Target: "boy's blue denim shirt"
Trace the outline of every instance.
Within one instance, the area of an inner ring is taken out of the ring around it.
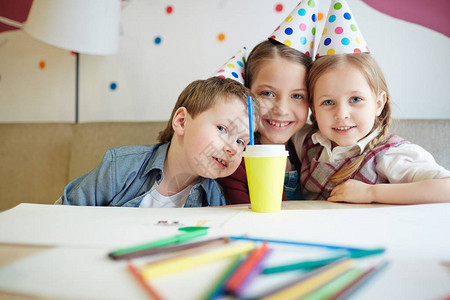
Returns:
[[[69,205],[98,206],[138,207],[145,195],[157,187],[163,179],[163,167],[169,146],[169,143],[162,144],[127,146],[108,150],[99,166],[93,170],[79,177],[68,184],[65,188],[61,198],[62,204]],[[218,184],[213,179],[201,178],[200,182],[194,185],[184,207],[218,206],[226,205],[226,201]]]

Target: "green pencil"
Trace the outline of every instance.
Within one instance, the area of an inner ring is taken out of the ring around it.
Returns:
[[[153,248],[162,247],[178,243],[181,243],[207,234],[207,228],[201,228],[201,229],[180,234],[167,238],[162,239],[150,242],[129,247],[116,250],[109,253],[108,256],[112,258],[116,256],[121,255],[128,253],[145,250],[146,249]]]
[[[302,300],[311,300],[328,299],[337,293],[357,278],[362,274],[363,274],[364,270],[359,268],[353,268],[343,274],[320,288],[305,296]]]
[[[234,271],[239,265],[243,259],[243,254],[238,254],[227,267],[220,275],[213,285],[208,290],[203,296],[200,300],[210,300],[215,299],[221,296],[225,293],[224,286],[225,283],[228,278]]]

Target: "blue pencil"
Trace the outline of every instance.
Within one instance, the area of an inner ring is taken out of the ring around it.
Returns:
[[[364,252],[369,252],[371,253],[375,251],[377,254],[382,252],[385,250],[381,248],[375,250],[371,249],[370,250],[366,249],[355,248],[343,246],[312,243],[302,242],[296,241],[276,240],[260,238],[253,238],[242,236],[230,236],[229,238],[233,240],[245,240],[257,242],[264,242],[284,244],[303,246],[318,247],[325,248],[333,250],[338,250],[355,251],[362,255],[360,257],[365,256],[361,254]]]
[[[253,112],[252,97],[250,96],[248,96],[248,105],[249,123],[249,127],[250,141],[250,145],[254,145],[254,133],[253,116]]]

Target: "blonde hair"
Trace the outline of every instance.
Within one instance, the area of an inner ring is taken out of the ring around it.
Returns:
[[[255,76],[259,70],[261,65],[262,61],[279,57],[287,60],[291,62],[303,65],[306,69],[308,71],[312,63],[312,59],[307,55],[295,49],[280,43],[272,39],[268,39],[260,43],[254,47],[248,57],[246,64],[245,74],[245,78],[246,86],[250,88],[253,82]]]
[[[381,69],[373,57],[367,53],[356,53],[354,54],[340,54],[323,56],[318,58],[313,64],[308,74],[307,81],[307,85],[309,94],[308,101],[311,108],[313,108],[314,90],[316,83],[321,76],[328,71],[342,67],[348,64],[355,66],[364,76],[373,93],[377,96],[382,92],[386,92],[386,102],[380,115],[376,118],[372,129],[369,134],[379,128],[379,133],[365,148],[362,154],[350,164],[345,166],[331,177],[331,182],[336,183],[348,179],[352,174],[358,170],[365,157],[378,145],[384,143],[386,138],[391,120],[391,116],[390,97],[386,81]],[[317,122],[312,114],[311,119],[314,127],[318,130]]]
[[[217,77],[212,77],[205,80],[197,80],[189,84],[180,94],[174,107],[169,121],[165,129],[160,132],[157,139],[162,143],[170,142],[174,134],[172,123],[173,118],[176,112],[180,107],[184,107],[193,119],[199,114],[207,110],[220,101],[226,101],[237,98],[247,107],[247,97],[250,96],[255,97],[248,88],[245,87],[240,83],[232,79]],[[260,115],[259,112],[259,105],[258,101],[253,101],[253,115],[255,127],[259,124]]]

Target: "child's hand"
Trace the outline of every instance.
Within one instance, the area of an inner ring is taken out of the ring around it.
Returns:
[[[326,200],[333,202],[341,202],[362,203],[372,203],[370,189],[374,186],[352,179],[350,179],[335,187],[332,191],[330,197]]]

